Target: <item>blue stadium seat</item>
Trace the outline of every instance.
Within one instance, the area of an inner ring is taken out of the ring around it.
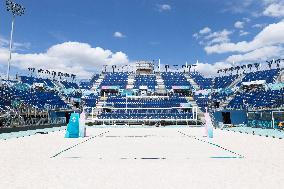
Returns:
[[[189,86],[191,89],[192,87],[189,81],[187,81],[187,80],[183,73],[177,72],[164,72],[162,73],[161,74],[162,78],[164,81],[164,82],[166,89],[172,89],[173,86]]]

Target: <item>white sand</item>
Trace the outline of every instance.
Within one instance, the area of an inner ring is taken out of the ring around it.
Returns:
[[[88,128],[87,132],[91,137],[107,131],[110,131],[102,136],[95,137],[90,140],[60,154],[54,158],[50,157],[71,146],[87,139],[64,139],[64,132],[57,132],[46,135],[38,135],[27,137],[0,141],[0,188],[84,188],[95,188],[99,189],[110,188],[132,189],[139,188],[153,188],[157,189],[174,188],[190,189],[195,188],[243,188],[284,188],[284,144],[283,140],[224,131],[214,130],[214,139],[203,138],[205,128],[132,128],[112,128],[100,129]],[[235,154],[209,144],[205,141],[214,142],[220,146],[244,156],[244,158],[210,158],[214,157],[238,157]],[[200,142],[194,138],[183,135],[177,131],[205,140]]]

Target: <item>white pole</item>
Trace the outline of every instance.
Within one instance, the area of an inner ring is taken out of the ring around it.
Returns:
[[[160,58],[159,60],[159,71],[160,73],[161,63]]]
[[[127,111],[128,107],[128,97],[127,99],[128,95],[126,93],[126,112],[129,112]]]
[[[14,26],[15,16],[16,15],[13,15],[12,20],[12,26],[10,35],[10,39],[9,52],[8,66],[7,71],[7,80],[9,80],[10,71],[10,67],[12,56],[13,39]]]
[[[94,107],[92,107],[92,121],[94,118]]]

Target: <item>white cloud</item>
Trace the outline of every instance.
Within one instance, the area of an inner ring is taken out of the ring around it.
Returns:
[[[114,31],[113,37],[120,38],[125,38],[126,36],[122,33],[118,31],[116,31],[115,33]]]
[[[60,43],[49,48],[46,52],[40,53],[29,54],[13,53],[12,64],[15,67],[21,70],[27,70],[27,68],[32,67],[51,70],[59,72],[58,71],[77,74],[76,75],[81,78],[88,78],[95,72],[100,72],[103,65],[116,65],[125,64],[129,63],[128,57],[125,53],[121,52],[117,52],[113,53],[112,51],[104,49],[100,47],[91,47],[88,43],[70,42]],[[0,64],[6,65],[8,57],[8,51],[4,48],[0,48]]]
[[[202,29],[197,33],[193,34],[193,36],[195,39],[204,38],[205,36],[210,34],[212,30],[208,27],[205,27]]]
[[[231,31],[224,29],[224,30],[211,33],[204,37],[204,38],[207,42],[207,46],[208,45],[223,43],[230,42],[230,38],[229,37],[232,33]]]
[[[206,27],[199,31],[200,34],[206,34],[211,32],[211,29],[208,27]]]
[[[263,23],[265,24],[256,24],[252,25],[252,28],[263,28],[267,26],[267,24]]]
[[[244,28],[244,24],[246,23],[240,21],[236,21],[238,22],[235,22],[234,27],[238,29],[240,29]]]
[[[206,27],[202,29],[197,33],[193,34],[193,37],[198,40],[199,40],[199,44],[209,46],[215,44],[230,42],[229,34],[230,35],[234,32],[225,29],[221,31],[212,32],[210,28]]]
[[[277,15],[282,14],[283,17],[283,12],[281,13],[282,8],[284,4],[283,0],[238,0],[240,1],[232,0],[228,0],[224,3],[226,8],[222,11],[225,12],[230,12],[236,14],[241,14],[245,13],[251,15],[249,16],[256,17],[265,16],[280,17]]]
[[[271,3],[276,3],[281,1],[283,0],[262,0],[263,5],[267,6],[268,5],[273,4]]]
[[[226,43],[216,44],[211,46],[207,46],[206,45],[205,50],[208,54],[217,53],[222,54],[220,53],[235,52],[246,52],[253,51],[253,50],[267,46],[271,46],[284,43],[284,20],[274,24],[271,24],[266,27],[251,41],[243,41],[236,43]]]
[[[247,17],[243,18],[244,21],[248,23],[252,20],[249,18],[245,18]]]
[[[167,4],[158,4],[157,7],[159,12],[170,11],[172,9],[171,5]]]
[[[284,17],[284,2],[280,2],[282,3],[275,3],[271,4],[263,11],[263,15],[273,17]]]
[[[26,42],[26,43],[13,42],[13,50],[25,50],[30,48],[31,44]],[[9,40],[0,35],[0,47],[8,48],[9,46]]]
[[[243,13],[248,11],[254,3],[254,0],[243,0],[239,1],[229,0],[231,1],[227,1],[225,2],[226,8],[225,7],[224,12],[229,12],[227,11],[234,13]]]
[[[271,58],[278,58],[284,52],[284,48],[283,48],[279,46],[270,46],[266,47],[260,48],[250,52],[244,54],[234,55],[229,56],[227,59],[228,62],[247,62],[260,61],[264,61]]]
[[[196,70],[198,71],[207,77],[211,77],[217,75],[217,71],[220,69],[222,69],[227,68],[232,66],[232,64],[231,63],[221,62],[217,62],[213,64],[207,63],[197,63]]]
[[[241,30],[240,30],[239,34],[240,36],[244,36],[249,35],[249,32]]]

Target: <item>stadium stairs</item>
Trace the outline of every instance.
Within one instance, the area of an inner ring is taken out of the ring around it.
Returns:
[[[156,91],[158,94],[166,94],[167,93],[163,78],[161,77],[160,73],[157,73],[156,76],[157,85],[158,87]]]
[[[61,99],[68,105],[71,107],[73,107],[73,103],[67,99],[69,98],[63,95],[65,94],[61,93],[60,93],[58,94]]]
[[[200,90],[200,86],[195,82],[193,78],[191,78],[191,76],[187,73],[185,74],[184,74],[187,80],[192,86],[196,92],[197,91]]]
[[[233,82],[227,87],[229,88],[233,88],[237,86],[237,84],[238,84],[243,80],[246,75],[244,74],[241,75]]]
[[[132,73],[128,76],[127,85],[127,87],[125,88],[132,90],[134,87],[135,79],[135,75],[136,74]]]
[[[284,70],[283,68],[280,72],[279,77],[278,75],[277,81],[281,83],[282,81],[284,84]]]
[[[226,109],[226,108],[231,101],[232,100],[234,99],[237,93],[237,91],[235,91],[232,95],[228,96],[225,101],[220,102],[220,105],[219,105],[221,109]]]
[[[105,78],[105,74],[101,74],[98,79],[97,79],[93,85],[92,90],[96,91],[97,90],[104,79]]]
[[[61,83],[57,81],[56,81],[51,82],[54,84],[56,90],[57,89],[63,89],[64,87],[65,86]]]
[[[203,110],[202,112],[201,110],[197,104],[193,97],[186,97],[186,99],[188,102],[189,103],[194,107],[197,107],[197,116],[198,120],[199,120],[203,123],[205,123],[205,118]]]
[[[104,106],[104,102],[106,102],[108,97],[106,96],[107,97],[101,96],[98,100],[95,108],[94,109],[94,116],[97,117],[101,114],[103,109],[101,108]]]
[[[238,91],[238,88],[236,91],[226,98],[226,100],[220,102],[220,105],[219,105],[221,109],[226,109],[226,108],[230,102],[230,101],[234,99]],[[234,89],[243,79],[245,76],[245,74],[244,74],[240,76],[233,82],[226,88],[229,88]]]

